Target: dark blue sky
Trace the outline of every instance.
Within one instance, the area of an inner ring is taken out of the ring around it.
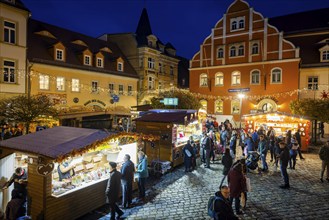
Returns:
[[[170,42],[176,49],[178,55],[191,59],[194,54],[199,50],[199,46],[207,36],[211,33],[211,29],[223,15],[229,6],[235,0],[22,0],[32,13],[32,18],[91,36],[97,37],[105,33],[116,33],[135,32],[142,9],[146,6],[148,13],[153,33],[164,43]],[[265,17],[271,17],[309,10],[329,7],[329,0],[248,0],[249,5],[259,12]]]

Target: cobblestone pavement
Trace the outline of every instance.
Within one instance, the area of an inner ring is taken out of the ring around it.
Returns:
[[[252,192],[248,193],[247,207],[243,215],[238,215],[242,219],[268,219],[272,220],[279,219],[329,219],[329,182],[321,183],[319,176],[321,165],[321,161],[316,153],[303,154],[306,160],[298,160],[296,166],[296,170],[288,170],[291,188],[289,190],[278,188],[282,183],[280,172],[274,170],[273,164],[269,165],[269,172],[263,173],[261,172],[247,173],[251,180]],[[211,169],[207,169],[202,166],[190,173],[185,173],[183,167],[176,168],[174,171],[163,176],[148,187],[147,194],[147,201],[143,204],[136,204],[133,208],[124,210],[126,219],[210,219],[207,215],[207,204],[209,196],[217,191],[222,177],[222,166],[219,161],[215,161],[215,163],[211,165]],[[94,219],[106,220],[110,218],[109,212],[100,211],[101,209],[92,214],[84,216],[81,220]]]

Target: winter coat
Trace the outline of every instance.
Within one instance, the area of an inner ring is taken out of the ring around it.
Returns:
[[[201,144],[202,148],[204,148],[206,150],[210,150],[211,148],[211,141],[209,137],[207,136],[205,136],[202,140]]]
[[[242,165],[239,163],[232,168],[230,170],[228,174],[228,180],[230,191],[230,197],[235,198],[240,197],[241,193],[244,192],[246,185],[246,181],[245,177],[242,172]]]
[[[107,198],[106,203],[111,204],[115,203],[115,202],[119,201],[119,197],[121,186],[121,173],[114,169],[111,173],[109,178],[108,181],[105,193]]]
[[[249,137],[248,136],[245,140],[246,150],[247,152],[251,151],[255,151],[254,143],[252,139]]]
[[[280,165],[284,167],[287,167],[288,166],[289,158],[290,160],[290,155],[289,150],[287,146],[285,146],[285,148],[279,150],[281,150],[280,155]]]
[[[224,198],[220,191],[219,191],[215,193],[216,198],[217,197],[219,197],[219,199],[215,200],[214,206],[214,210],[216,213],[215,220],[238,220],[238,217],[235,216],[233,211],[232,206],[229,200]]]
[[[228,175],[228,173],[233,163],[233,160],[230,154],[226,155],[225,153],[222,158],[222,164],[224,165],[223,174],[224,175]]]
[[[329,147],[327,146],[323,146],[320,148],[319,155],[320,159],[323,161],[329,162]]]
[[[121,183],[123,184],[127,184],[132,182],[134,177],[135,167],[134,163],[130,160],[126,160],[128,161],[124,162],[121,168]]]
[[[137,173],[139,178],[147,178],[149,175],[148,171],[148,167],[147,156],[145,155],[139,162],[137,165],[137,168],[136,173]]]
[[[301,137],[299,132],[297,132],[295,133],[296,139],[297,141],[300,147],[301,147]]]
[[[263,155],[267,154],[268,149],[267,142],[264,138],[262,141],[259,141],[258,146],[258,150],[260,154],[265,154]]]
[[[184,160],[191,160],[193,156],[194,157],[195,157],[193,148],[192,148],[191,144],[186,144],[183,149],[184,156]],[[190,152],[190,156],[185,152],[188,151]]]
[[[234,149],[235,150],[236,149],[237,137],[236,135],[233,135],[230,140],[230,149],[233,150]]]

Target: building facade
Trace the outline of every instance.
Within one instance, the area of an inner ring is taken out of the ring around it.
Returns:
[[[279,32],[276,27],[272,26],[267,19],[250,7],[247,2],[240,0],[236,0],[228,7],[227,11],[211,31],[211,33],[204,41],[199,50],[194,56],[190,62],[190,91],[197,94],[208,114],[214,114],[233,115],[235,121],[241,121],[241,115],[248,114],[259,111],[265,112],[272,111],[277,111],[290,112],[289,105],[290,101],[297,98],[299,79],[299,50],[290,42],[283,37],[283,33]]]
[[[26,59],[27,41],[26,37],[27,29],[27,21],[30,15],[29,11],[20,0],[0,0],[0,28],[1,32],[0,39],[0,66],[1,70],[0,89],[0,98],[8,98],[14,96],[26,94]]]
[[[116,44],[94,38],[32,19],[30,19],[28,33],[29,89],[29,94],[33,95],[38,94],[44,94],[52,98],[59,108],[61,113],[62,125],[81,127],[106,128],[110,128],[121,120],[113,116],[122,115],[120,116],[130,115],[130,107],[137,105],[137,88],[138,76],[129,62]]]
[[[178,65],[179,59],[176,55],[176,49],[169,43],[163,44],[159,38],[152,33],[152,31],[147,11],[144,7],[135,33],[111,34],[105,34],[99,38],[117,43],[128,59],[138,74],[140,79],[138,87],[138,104],[148,104],[151,97],[152,97],[160,91],[168,89],[172,87],[177,87]]]

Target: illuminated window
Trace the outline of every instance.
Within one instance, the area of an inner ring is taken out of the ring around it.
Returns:
[[[92,93],[98,93],[99,91],[98,85],[98,81],[92,81]]]
[[[205,87],[208,86],[208,79],[207,74],[201,74],[200,77],[200,85],[201,87]]]
[[[215,103],[215,113],[223,114],[223,101],[221,100],[216,100]]]
[[[232,75],[232,85],[240,85],[241,81],[241,77],[240,72],[233,72]]]
[[[237,100],[232,100],[231,103],[231,114],[240,114],[240,100],[236,99]]]
[[[308,79],[308,90],[318,90],[318,76],[309,76]]]
[[[58,91],[64,91],[65,89],[65,78],[63,77],[57,77],[56,82],[56,87]]]
[[[223,73],[216,73],[215,78],[215,86],[223,86],[224,84],[224,77]]]
[[[206,111],[207,111],[207,100],[200,100],[200,103],[202,107],[200,108],[203,109]]]
[[[80,90],[80,80],[78,79],[72,79],[72,92],[79,92]]]
[[[39,88],[43,90],[49,90],[49,76],[47,75],[40,74],[39,77]]]

